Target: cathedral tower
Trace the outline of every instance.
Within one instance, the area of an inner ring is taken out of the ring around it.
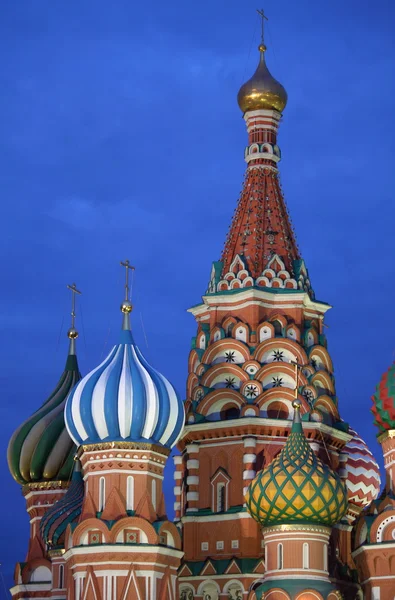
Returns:
[[[71,326],[68,332],[69,348],[65,368],[54,391],[37,411],[19,427],[10,440],[8,448],[8,463],[10,471],[15,480],[22,485],[22,492],[26,500],[26,506],[30,522],[30,536],[28,550],[25,561],[17,564],[15,571],[15,587],[11,590],[13,598],[33,598],[39,592],[42,597],[50,597],[50,592],[52,575],[50,562],[47,558],[44,544],[40,532],[41,519],[49,508],[63,498],[69,486],[74,464],[76,448],[66,429],[64,419],[64,409],[67,397],[74,386],[80,379],[76,350],[77,331],[75,327],[75,296],[80,293],[74,284],[68,287],[72,292]]]
[[[373,408],[374,422],[378,429],[378,440],[382,448],[386,475],[385,486],[382,493],[362,515],[357,524],[354,539],[353,558],[360,574],[364,596],[373,600],[393,600],[395,593],[395,362],[383,375],[376,389],[373,399]]]
[[[199,304],[190,309],[197,322],[197,333],[189,355],[186,408],[186,426],[178,446],[181,454],[175,458],[175,501],[176,520],[183,533],[185,557],[180,572],[181,598],[247,598],[248,593],[260,585],[267,568],[263,551],[264,541],[259,527],[246,511],[244,494],[258,471],[268,465],[280,451],[286,441],[295,411],[293,404],[296,388],[306,438],[317,456],[336,472],[340,466],[340,454],[352,437],[339,414],[332,361],[328,349],[323,321],[330,305],[316,299],[306,265],[298,248],[280,184],[278,169],[281,155],[278,139],[278,130],[287,101],[286,90],[270,73],[266,64],[266,47],[262,36],[258,66],[253,76],[239,90],[238,101],[247,128],[248,142],[244,155],[247,166],[243,187],[220,260],[213,263],[208,289]],[[338,548],[347,547],[351,529],[345,520],[334,543]]]
[[[66,427],[76,445],[84,483],[84,490],[80,515],[76,521],[67,524],[63,542],[65,575],[65,597],[76,600],[176,600],[177,571],[182,555],[180,534],[175,525],[167,520],[162,487],[164,465],[172,448],[180,436],[184,423],[184,408],[171,383],[147,362],[134,341],[130,325],[131,304],[129,300],[129,261],[122,264],[126,269],[125,298],[121,306],[123,322],[119,340],[102,363],[85,376],[74,388],[68,398],[65,410]]]

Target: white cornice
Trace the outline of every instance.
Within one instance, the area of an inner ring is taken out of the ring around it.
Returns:
[[[247,426],[258,425],[265,427],[290,428],[291,421],[280,419],[271,419],[260,417],[242,417],[244,418],[222,421],[212,421],[208,422],[191,424],[184,427],[182,438],[188,437],[188,434],[199,431],[209,431],[225,429],[232,427],[233,430],[239,426],[244,429]],[[308,422],[303,422],[303,427],[305,431],[313,430],[317,430],[327,434],[331,437],[346,443],[351,440],[353,436],[347,433],[331,427],[323,423],[310,421]],[[313,442],[316,440],[309,440]]]
[[[292,308],[303,308],[317,313],[324,314],[332,307],[328,304],[312,300],[306,292],[298,292],[289,294],[283,294],[280,292],[261,290],[254,288],[249,288],[234,294],[225,294],[205,295],[202,297],[203,303],[188,309],[194,316],[199,316],[206,312],[208,308],[218,308],[225,305],[229,307],[231,304],[232,310],[245,308],[246,306],[256,305],[268,308],[283,308],[287,309]]]
[[[73,556],[79,556],[89,554],[95,555],[104,553],[115,554],[119,553],[123,555],[126,553],[131,555],[140,553],[145,554],[154,553],[159,555],[170,556],[177,558],[182,558],[184,552],[180,550],[160,546],[144,544],[129,545],[125,544],[115,544],[111,545],[107,544],[100,544],[92,546],[87,545],[82,546],[78,546],[68,549],[64,556],[65,561],[66,561]]]
[[[364,545],[360,547],[356,550],[351,553],[352,557],[354,558],[364,551],[370,551],[372,550],[377,551],[378,547],[380,549],[395,549],[395,539],[394,542],[384,543],[375,543],[367,545]]]

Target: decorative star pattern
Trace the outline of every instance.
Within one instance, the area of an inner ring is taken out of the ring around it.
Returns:
[[[282,362],[284,361],[284,352],[279,350],[274,350],[273,353],[273,361]]]
[[[283,378],[279,377],[272,377],[273,387],[282,387],[283,385]]]
[[[227,351],[229,352],[225,352],[225,356],[226,362],[231,363],[235,362],[235,352],[233,351]]]
[[[245,389],[245,393],[246,397],[251,398],[255,398],[258,396],[259,392],[258,388],[257,386],[253,384],[249,384]]]
[[[311,405],[313,404],[314,397],[313,393],[310,389],[306,389],[303,391],[303,395],[307,402]]]
[[[233,377],[227,377],[229,378],[225,379],[225,383],[227,388],[235,388],[236,379]]]

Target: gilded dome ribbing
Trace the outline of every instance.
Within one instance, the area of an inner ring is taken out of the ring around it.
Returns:
[[[248,510],[253,518],[264,527],[272,525],[298,523],[310,523],[331,526],[338,522],[345,515],[347,508],[347,490],[340,477],[319,459],[314,453],[304,435],[299,415],[299,408],[295,412],[295,418],[289,438],[279,455],[272,462],[268,467],[259,473],[249,486],[245,497]]]
[[[250,111],[262,109],[271,110],[275,110],[281,113],[285,108],[287,101],[287,93],[284,87],[272,76],[267,67],[265,57],[266,47],[262,42],[258,48],[260,52],[260,60],[257,68],[253,76],[240,88],[237,98],[239,106],[243,113]]]

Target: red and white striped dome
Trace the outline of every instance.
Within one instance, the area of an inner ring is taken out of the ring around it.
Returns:
[[[371,452],[366,444],[354,429],[350,428],[349,433],[354,436],[345,446],[342,453],[346,454],[347,460],[341,474],[346,480],[348,495],[348,502],[363,509],[368,506],[378,497],[381,481],[379,467]]]

